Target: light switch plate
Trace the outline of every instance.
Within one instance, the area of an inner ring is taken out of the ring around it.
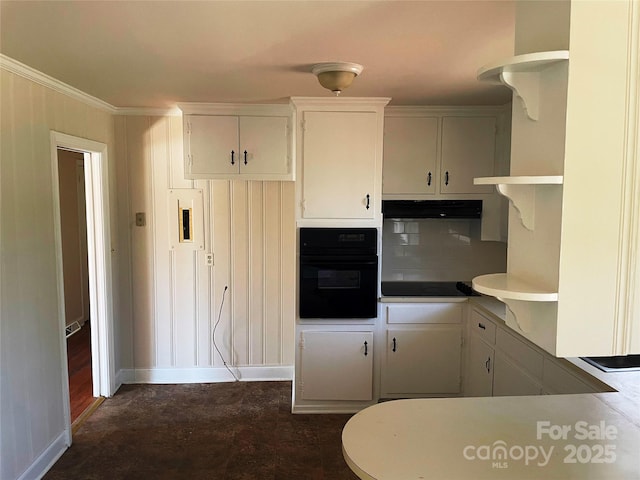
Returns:
[[[213,257],[213,253],[206,253],[205,256],[205,264],[208,266],[213,266],[214,262]]]
[[[141,227],[146,225],[146,216],[144,212],[137,212],[135,215],[135,220],[136,226],[137,226]]]

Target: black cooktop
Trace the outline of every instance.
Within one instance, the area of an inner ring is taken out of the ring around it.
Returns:
[[[459,297],[475,296],[480,295],[472,289],[468,282],[434,282],[412,281],[383,281],[381,284],[382,295],[386,296],[409,297],[413,296],[420,297]]]

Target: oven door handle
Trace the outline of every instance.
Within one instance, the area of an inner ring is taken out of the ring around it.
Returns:
[[[378,260],[377,256],[356,257],[348,256],[300,256],[300,264],[303,266],[326,265],[332,264],[339,265],[351,265],[355,266],[366,265],[377,265]]]

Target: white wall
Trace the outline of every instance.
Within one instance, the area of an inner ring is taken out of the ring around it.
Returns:
[[[52,445],[61,445],[65,426],[62,389],[64,374],[62,365],[61,334],[58,313],[56,258],[54,243],[53,191],[50,143],[50,129],[104,143],[113,151],[113,119],[110,113],[87,105],[1,68],[0,73],[1,116],[0,147],[1,170],[0,185],[0,360],[2,374],[0,381],[0,421],[2,425],[0,436],[0,479],[19,478],[35,461],[48,461],[39,457]],[[112,221],[112,247],[118,251],[117,225]],[[115,184],[115,169],[112,161],[110,175],[111,186]],[[118,268],[113,264],[114,283],[118,281]]]
[[[184,180],[182,126],[182,117],[127,116],[116,118],[116,134],[121,168],[126,170],[128,177],[128,191],[122,194],[129,198],[127,211],[120,211],[121,216],[126,215],[131,234],[133,313],[130,372],[126,375],[127,381],[182,382],[227,379],[221,359],[214,351],[211,340],[225,285],[229,287],[216,333],[216,341],[228,364],[253,367],[252,374],[260,379],[289,375],[293,362],[295,255],[294,182],[228,181]],[[176,213],[169,211],[167,200],[168,189],[202,188],[204,198],[204,250],[171,250],[169,240]],[[147,226],[135,227],[135,212],[145,212]],[[205,252],[214,252],[215,267],[205,266]],[[259,374],[259,367],[265,367],[270,373]]]

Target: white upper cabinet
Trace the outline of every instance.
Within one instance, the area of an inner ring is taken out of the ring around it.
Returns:
[[[233,179],[260,180],[293,180],[290,116],[290,111],[287,105],[265,106],[248,106],[193,104],[183,104],[184,122],[185,178],[196,179]],[[235,115],[227,115],[227,113],[238,113]]]
[[[440,192],[444,194],[491,193],[492,187],[480,185],[474,185],[473,178],[493,174],[496,155],[496,117],[459,117],[443,117],[442,122],[442,165],[439,177],[440,181]]]
[[[298,126],[298,167],[302,178],[297,187],[297,196],[299,204],[298,219],[305,221],[327,221],[339,223],[343,221],[361,221],[377,224],[381,216],[381,189],[383,109],[388,99],[358,99],[336,98],[321,99],[294,97],[292,101],[296,108]]]
[[[372,162],[375,157],[376,118],[374,113],[366,112],[304,112],[303,172],[303,217],[308,218],[374,218],[373,197],[376,177]]]
[[[438,131],[439,119],[435,117],[386,117],[384,128],[383,180],[383,193],[430,194],[436,194],[438,151]]]
[[[493,194],[492,186],[474,185],[474,178],[480,176],[491,176],[500,171],[506,171],[508,135],[499,135],[505,111],[501,108],[488,108],[445,109],[433,107],[391,107],[386,111],[384,133],[383,178],[383,193],[386,198],[458,198],[463,195]]]

